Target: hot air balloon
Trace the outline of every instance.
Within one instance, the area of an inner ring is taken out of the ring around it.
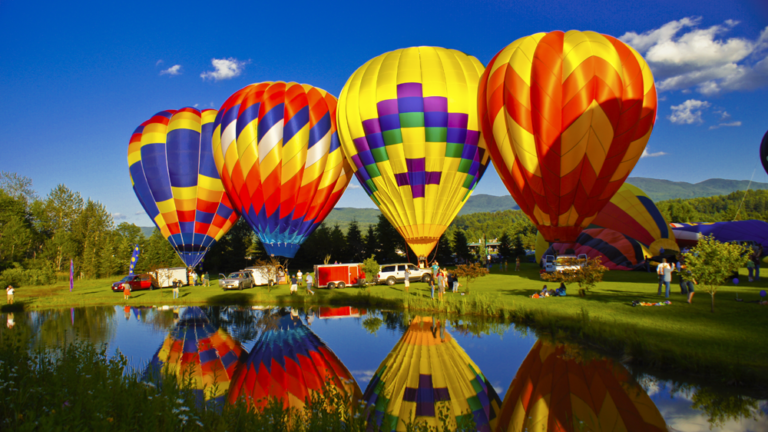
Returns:
[[[554,345],[540,340],[533,347],[518,370],[505,396],[498,422],[497,432],[524,431],[543,431],[572,432],[582,430],[609,432],[614,431],[667,431],[666,424],[658,409],[643,388],[633,380],[628,371],[619,363],[606,358],[584,359],[576,347],[568,345]]]
[[[341,144],[362,187],[406,241],[419,258],[425,259],[466,201],[482,176],[489,161],[484,139],[479,131],[476,107],[477,83],[484,67],[477,59],[455,50],[433,47],[417,47],[388,52],[368,61],[349,78],[340,95],[338,116]]]
[[[669,224],[653,202],[642,190],[633,185],[625,183],[611,199],[609,203],[604,206],[593,220],[590,227],[598,227],[611,229],[619,232],[638,241],[647,247],[652,256],[658,256],[663,248],[665,252],[680,251],[674,235],[668,224]]]
[[[245,359],[247,352],[222,329],[215,329],[203,311],[198,307],[187,307],[174,328],[166,338],[158,351],[148,365],[144,375],[145,379],[155,379],[165,377],[175,377],[181,384],[191,379],[193,389],[199,401],[209,400],[224,401],[230,387],[232,378],[239,366]]]
[[[302,410],[313,392],[322,392],[327,384],[336,389],[343,396],[350,396],[353,406],[361,398],[361,392],[352,375],[326,344],[295,316],[285,313],[278,317],[262,335],[256,343],[247,359],[238,371],[228,397],[229,403],[234,403],[243,396],[249,405],[259,409],[265,408],[272,397],[282,401],[284,409],[294,408]]]
[[[133,188],[143,208],[188,267],[194,267],[203,259],[206,253],[232,226],[239,219],[223,189],[211,152],[211,136],[216,110],[199,111],[193,108],[184,108],[178,111],[172,110],[159,112],[139,126],[132,135],[128,149],[128,163]]]
[[[763,168],[768,174],[768,133],[767,131],[762,140],[760,148],[760,157]]]
[[[370,410],[368,414],[369,430],[404,431],[408,423],[423,423],[432,428],[437,428],[441,423],[440,417],[447,415],[450,422],[456,426],[471,418],[479,431],[494,431],[501,402],[496,392],[477,366],[444,328],[445,324],[428,317],[417,317],[412,320],[408,329],[375,373],[368,386],[363,397]]]
[[[351,170],[342,153],[336,131],[336,98],[324,90],[305,84],[277,82],[266,82],[250,85],[236,92],[224,102],[214,122],[213,149],[216,166],[226,189],[235,207],[257,234],[269,254],[293,258],[301,244],[321,223],[339,200],[351,178]]]
[[[646,270],[646,259],[654,256],[639,242],[615,230],[600,228],[589,228],[582,231],[579,235],[576,242],[570,243],[563,243],[557,242],[550,245],[543,255],[562,255],[569,253],[578,255],[585,254],[590,258],[600,258],[602,264],[610,270]]]
[[[649,138],[655,119],[657,101],[653,77],[647,64],[635,50],[613,37],[592,32],[556,31],[521,38],[506,47],[494,57],[481,78],[478,105],[482,130],[497,171],[516,202],[549,242],[573,242],[620,187],[639,159]]]

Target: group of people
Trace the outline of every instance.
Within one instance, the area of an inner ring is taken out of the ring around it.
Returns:
[[[188,276],[190,281],[193,286],[198,286],[198,281],[203,286],[210,286],[210,280],[209,276],[207,272],[203,273],[202,276],[198,276],[197,272],[194,269],[190,268],[188,272]]]
[[[432,277],[429,282],[431,293],[431,298],[435,300],[435,293],[437,290],[437,297],[439,301],[443,301],[443,295],[449,287],[453,293],[458,293],[458,289],[460,285],[458,278],[455,273],[449,273],[446,268],[440,268],[438,261],[433,261],[431,268],[432,268]],[[409,282],[409,273],[407,269],[405,278],[406,284],[406,291],[408,290]]]
[[[687,296],[687,302],[691,305],[695,291],[694,287],[697,283],[695,279],[691,277],[691,273],[685,264],[683,256],[678,254],[676,264],[668,263],[666,258],[663,258],[661,263],[657,266],[658,284],[658,288],[657,295],[661,295],[663,286],[665,289],[665,298],[669,298],[670,294],[670,285],[672,281],[672,272],[678,272],[679,284],[681,290],[681,294]]]
[[[298,286],[302,284],[303,279],[302,278],[304,275],[300,269],[296,274],[290,275],[290,280],[291,284],[290,289],[290,294],[295,294],[298,290]],[[308,294],[313,295],[315,294],[311,288],[313,285],[313,277],[311,273],[307,273],[305,277],[306,283],[306,289]]]
[[[548,289],[546,284],[544,285],[542,291],[534,293],[529,297],[534,298],[539,298],[560,296],[562,297],[566,296],[566,288],[565,284],[561,282],[560,286],[556,289]]]

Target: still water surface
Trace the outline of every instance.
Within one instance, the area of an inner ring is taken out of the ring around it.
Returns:
[[[248,353],[269,343],[274,347],[275,324],[288,322],[291,326],[320,339],[335,355],[351,374],[368,400],[376,397],[374,388],[377,381],[398,379],[393,367],[426,368],[419,358],[402,358],[409,356],[428,356],[428,351],[414,351],[410,343],[441,347],[448,339],[452,347],[437,352],[442,364],[459,363],[473,362],[503,403],[496,409],[502,420],[513,422],[532,387],[545,386],[554,390],[548,399],[549,409],[554,411],[558,391],[571,394],[558,396],[574,409],[579,400],[593,399],[592,411],[603,417],[607,411],[631,421],[630,411],[636,411],[652,424],[656,415],[669,430],[688,431],[768,431],[768,402],[740,395],[737,389],[720,389],[657,378],[650,374],[634,371],[616,361],[571,345],[557,345],[545,340],[539,341],[533,332],[500,323],[468,321],[385,311],[345,308],[275,309],[235,306],[227,307],[175,308],[163,307],[147,308],[95,307],[1,315],[5,323],[0,332],[26,332],[37,347],[55,346],[79,339],[106,345],[111,356],[119,351],[128,357],[133,368],[143,372],[184,328],[185,317],[198,316],[223,338],[230,338]],[[562,385],[542,383],[551,377]],[[619,407],[606,409],[607,399]]]

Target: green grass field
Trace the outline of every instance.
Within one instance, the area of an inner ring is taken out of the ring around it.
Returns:
[[[627,360],[657,368],[681,369],[699,374],[715,375],[727,381],[746,383],[755,379],[768,384],[768,345],[762,339],[768,323],[768,307],[747,302],[760,299],[759,290],[768,289],[768,274],[761,282],[749,283],[744,273],[738,286],[731,284],[720,287],[716,297],[716,313],[710,313],[710,296],[699,286],[692,305],[687,304],[676,282],[672,284],[671,305],[659,307],[631,307],[632,300],[655,302],[664,299],[657,296],[657,279],[654,273],[609,271],[602,282],[584,298],[577,297],[577,285],[569,286],[567,297],[532,299],[528,297],[543,286],[536,266],[527,264],[521,272],[492,273],[471,283],[469,296],[447,293],[445,303],[432,302],[427,284],[414,283],[406,297],[403,284],[329,291],[319,288],[314,296],[308,296],[303,288],[291,297],[287,284],[272,288],[260,287],[238,291],[222,291],[214,280],[211,287],[182,287],[178,301],[173,301],[171,289],[134,292],[126,303],[121,293],[112,293],[109,279],[76,282],[74,291],[70,294],[68,284],[17,288],[15,307],[3,306],[2,311],[12,310],[101,305],[159,305],[258,304],[307,305],[316,304],[339,305],[346,304],[385,308],[406,308],[416,313],[421,310],[428,312],[494,315],[558,336],[566,337],[623,355]],[[466,282],[462,280],[461,291],[466,291]],[[745,302],[736,302],[737,295]]]

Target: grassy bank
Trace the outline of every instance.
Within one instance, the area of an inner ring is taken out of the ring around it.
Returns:
[[[447,294],[444,303],[432,302],[427,285],[413,283],[409,293],[405,294],[403,285],[370,287],[366,289],[350,288],[332,291],[316,290],[316,295],[310,297],[301,288],[299,294],[290,296],[288,286],[224,292],[213,283],[211,287],[186,287],[181,289],[181,298],[174,302],[170,288],[157,291],[136,291],[127,302],[109,289],[111,281],[97,280],[77,283],[72,294],[67,286],[22,287],[17,290],[17,308],[31,309],[114,304],[140,306],[180,304],[208,305],[219,304],[352,305],[434,312],[492,315],[530,326],[547,333],[572,339],[623,355],[628,360],[661,369],[675,368],[690,373],[716,376],[730,383],[768,383],[768,344],[762,343],[763,331],[768,323],[768,307],[746,302],[759,299],[759,290],[768,289],[768,279],[755,283],[744,282],[721,287],[716,298],[716,313],[710,313],[710,296],[699,289],[692,305],[687,304],[677,285],[672,286],[672,305],[660,307],[631,307],[632,300],[658,302],[656,275],[642,272],[609,272],[602,283],[585,298],[576,297],[577,287],[568,287],[569,296],[562,298],[530,299],[530,294],[541,289],[543,282],[539,279],[537,266],[529,265],[520,272],[493,273],[470,283],[470,295]],[[735,302],[737,296],[745,301]]]

